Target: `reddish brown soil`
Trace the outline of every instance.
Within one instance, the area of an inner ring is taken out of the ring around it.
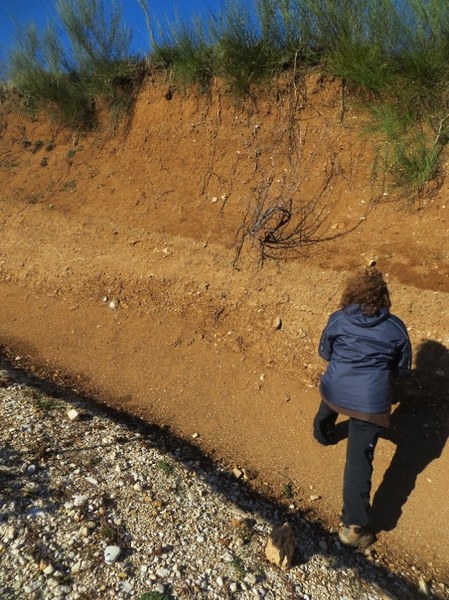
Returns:
[[[317,382],[323,366],[316,354],[317,341],[329,313],[336,308],[346,270],[375,258],[389,279],[394,311],[408,324],[417,359],[412,380],[399,392],[394,431],[381,440],[376,453],[373,493],[377,492],[375,516],[379,531],[376,548],[383,562],[414,576],[412,565],[441,580],[448,580],[449,532],[449,452],[446,442],[449,425],[449,247],[447,183],[430,186],[413,205],[370,176],[379,143],[360,134],[366,115],[347,100],[343,112],[340,83],[311,76],[302,87],[282,85],[277,94],[237,107],[217,88],[209,100],[175,92],[171,101],[166,100],[167,87],[151,81],[145,85],[127,129],[114,133],[107,127],[94,134],[74,135],[43,120],[31,121],[4,108],[0,123],[0,343],[44,368],[50,374],[66,372],[79,382],[77,387],[157,423],[168,424],[183,438],[199,432],[198,444],[228,466],[242,466],[258,474],[252,484],[280,497],[286,483],[293,482],[296,505],[333,528],[338,524],[345,441],[325,449],[311,439],[311,422],[318,403]],[[238,270],[232,270],[236,235],[250,201],[265,191],[272,177],[271,195],[292,192],[297,201],[320,197],[327,216],[319,235],[330,239],[310,247],[307,255],[279,264],[268,262],[258,268],[256,247],[244,246]],[[116,298],[120,302],[114,311],[107,304]],[[41,149],[31,152],[39,139],[45,143]],[[274,326],[277,316],[283,321],[280,330]],[[311,503],[310,495],[322,496]]]

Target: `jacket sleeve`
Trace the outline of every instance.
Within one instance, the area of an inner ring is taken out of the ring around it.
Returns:
[[[396,325],[401,329],[402,335],[402,340],[397,349],[397,358],[393,370],[394,375],[399,376],[403,376],[410,373],[412,364],[412,350],[410,340],[405,326],[403,322],[396,318]]]
[[[332,314],[326,326],[321,335],[318,351],[320,357],[328,361],[330,361],[332,354],[333,345],[335,337],[334,317]]]
[[[399,349],[399,355],[397,364],[396,369],[399,376],[407,375],[411,371],[412,355],[412,351],[410,341],[407,334],[406,338]]]

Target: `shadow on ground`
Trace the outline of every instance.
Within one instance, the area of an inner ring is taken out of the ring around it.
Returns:
[[[403,507],[415,486],[418,475],[423,472],[430,463],[441,456],[449,435],[449,350],[438,342],[426,340],[418,347],[415,362],[415,368],[408,379],[398,382],[395,392],[395,399],[398,404],[392,416],[392,427],[382,436],[396,445],[395,453],[380,485],[375,494],[373,502],[373,521],[375,531],[389,531],[395,528],[401,516]]]

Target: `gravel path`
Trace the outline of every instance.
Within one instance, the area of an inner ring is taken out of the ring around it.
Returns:
[[[283,509],[249,491],[246,485],[202,455],[195,447],[196,439],[190,446],[155,427],[136,425],[74,395],[45,393],[35,381],[26,383],[6,369],[0,372],[0,598],[71,599],[135,598],[145,600],[177,598],[244,599],[341,599],[374,600],[416,597],[412,588],[396,575],[389,574],[375,559],[341,548],[334,535],[319,530],[291,511],[289,518],[294,530],[298,548],[295,566],[285,573],[265,560],[264,547],[271,528],[284,520]],[[427,592],[435,597],[448,597],[443,584],[434,583]]]

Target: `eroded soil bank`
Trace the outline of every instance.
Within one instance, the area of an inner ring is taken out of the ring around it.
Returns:
[[[368,117],[349,104],[342,116],[339,83],[311,77],[300,92],[285,85],[276,96],[237,108],[218,90],[209,101],[176,93],[169,102],[163,85],[149,82],[141,94],[127,132],[74,135],[42,120],[33,122],[11,112],[2,115],[0,214],[0,343],[57,377],[67,373],[75,386],[191,438],[194,432],[204,450],[232,468],[237,465],[252,473],[254,486],[280,497],[291,481],[296,506],[331,527],[338,524],[345,443],[324,449],[314,444],[309,431],[318,400],[316,385],[323,366],[316,354],[317,341],[327,317],[337,304],[346,270],[374,258],[389,278],[394,310],[408,325],[416,356],[413,378],[406,388],[398,390],[394,429],[378,445],[373,486],[379,541],[375,547],[385,563],[412,575],[415,564],[441,580],[448,579],[449,534],[448,475],[449,354],[447,185],[407,210],[384,184],[370,180],[376,145],[360,137],[360,124]],[[306,255],[279,265],[268,262],[259,270],[256,249],[245,245],[238,271],[232,268],[237,230],[258,198],[291,193],[300,200],[320,196],[326,218],[320,229],[321,243],[312,246]]]

